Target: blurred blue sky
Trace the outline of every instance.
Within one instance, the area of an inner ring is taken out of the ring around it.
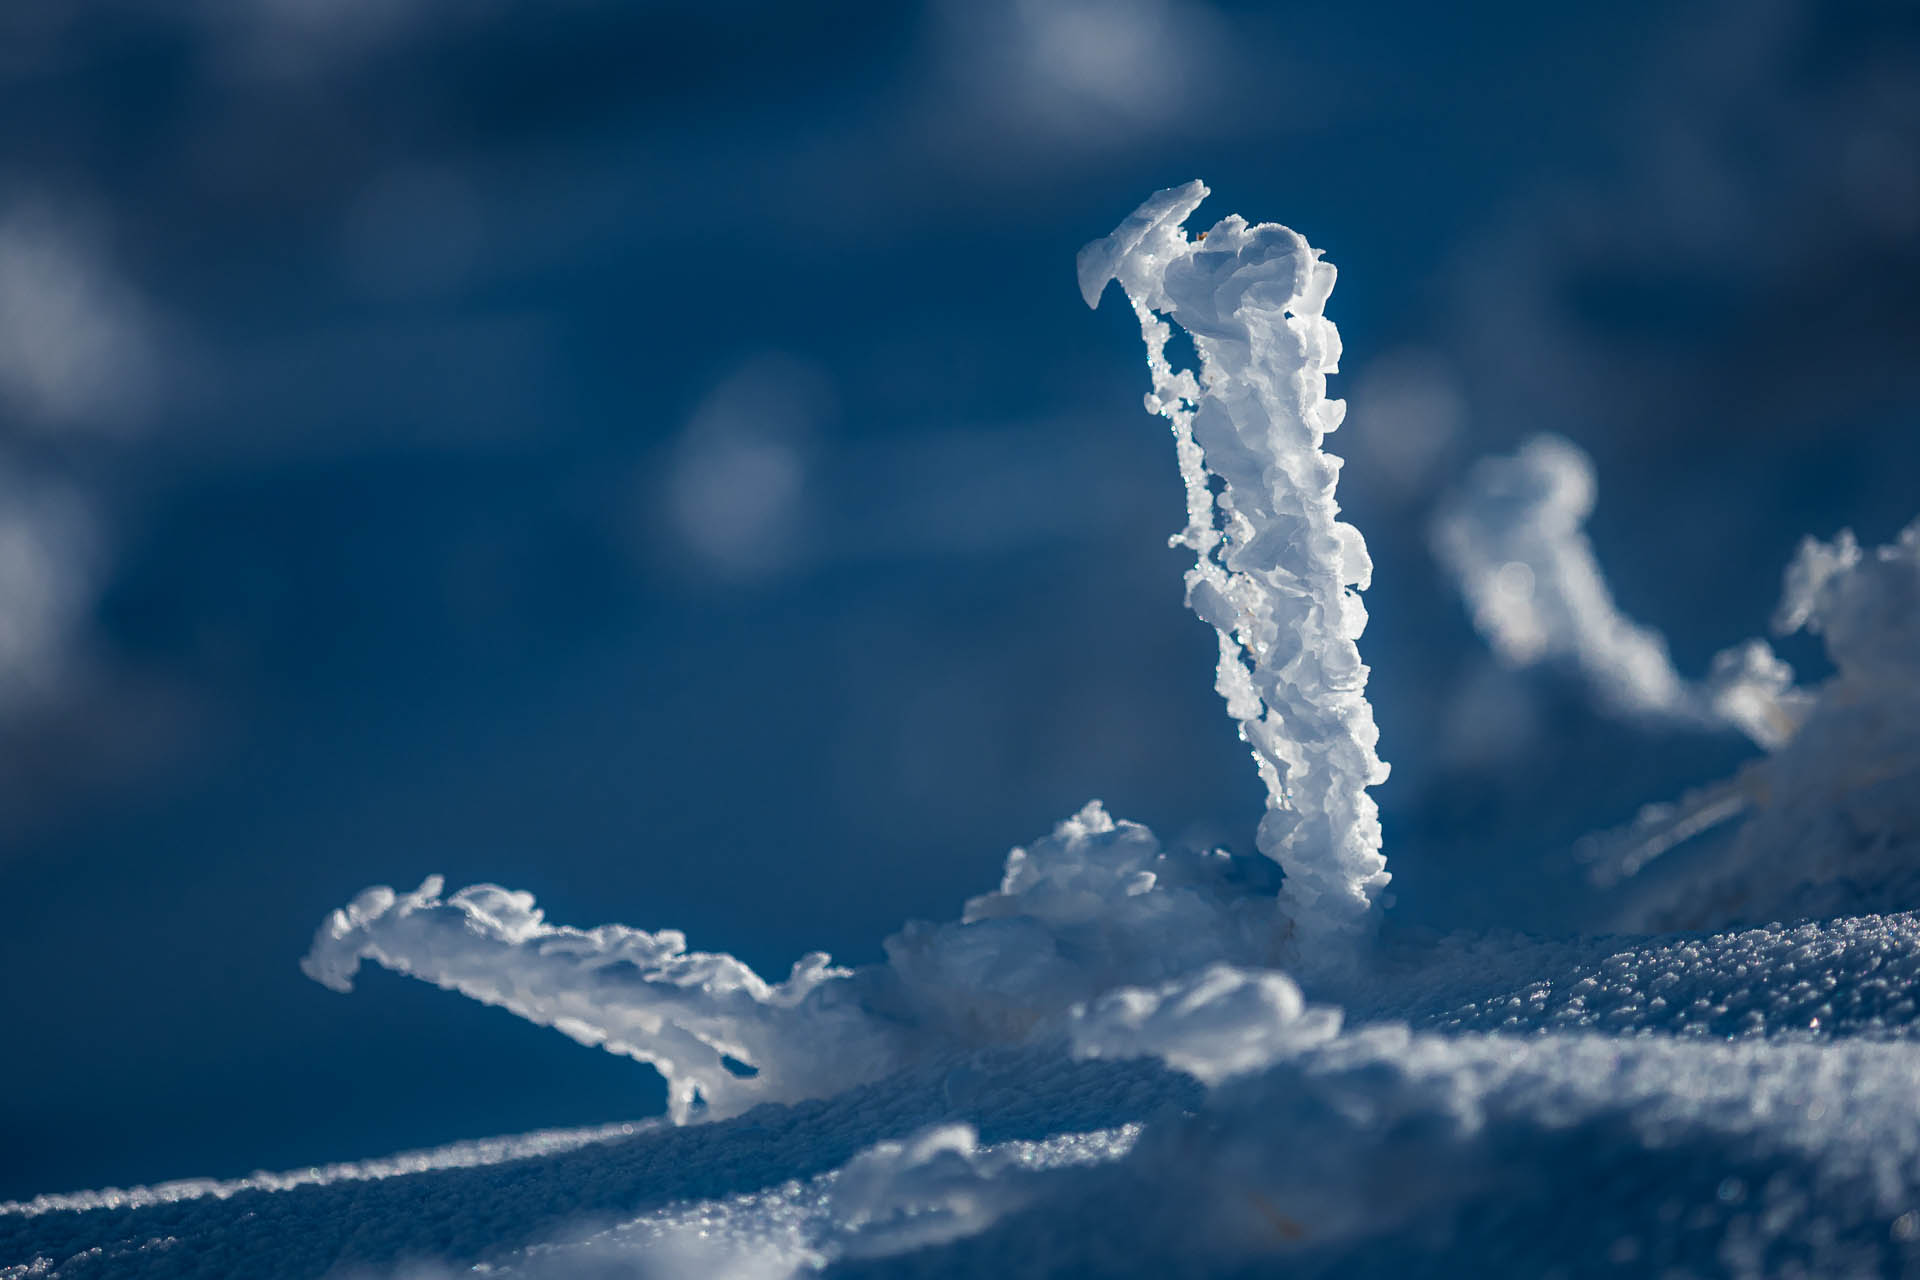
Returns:
[[[774,972],[814,947],[860,962],[907,916],[944,917],[995,881],[1003,854],[1095,796],[1172,839],[1249,848],[1262,793],[1212,689],[1213,638],[1180,604],[1182,494],[1126,308],[1083,309],[1072,255],[1159,186],[1205,177],[1203,220],[1234,212],[1296,226],[1341,267],[1343,500],[1377,560],[1365,654],[1392,780],[1380,789],[1398,918],[1418,927],[1577,925],[1571,842],[1731,766],[1743,744],[1607,722],[1572,679],[1496,666],[1426,547],[1431,509],[1472,460],[1544,429],[1577,440],[1600,471],[1594,537],[1625,611],[1668,632],[1681,671],[1762,628],[1796,538],[1848,524],[1878,543],[1920,508],[1920,12],[1908,3],[1212,4],[1199,0],[934,0],[921,4],[410,0],[79,0],[0,13],[0,879],[12,909],[0,942],[0,1197],[367,1156],[410,1145],[657,1112],[661,1093],[644,1068],[383,973],[342,1001],[295,967],[319,919],[366,884],[490,880],[533,891],[554,920],[673,928]]]

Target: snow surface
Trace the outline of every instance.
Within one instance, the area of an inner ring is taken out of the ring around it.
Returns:
[[[1318,446],[1339,415],[1320,394],[1338,342],[1319,311],[1333,274],[1294,232],[1227,219],[1192,241],[1179,226],[1206,192],[1198,183],[1160,193],[1080,258],[1087,300],[1116,276],[1134,301],[1189,492],[1190,603],[1221,632],[1221,687],[1270,788],[1258,859],[1172,848],[1093,803],[1008,859],[1001,884],[944,924],[911,923],[886,943],[886,963],[851,970],[808,955],[778,984],[671,931],[549,925],[528,896],[492,886],[369,890],[322,925],[304,968],[342,991],[368,958],[657,1066],[669,1079],[675,1120],[505,1139],[355,1165],[0,1204],[0,1276],[873,1276],[1582,1274],[1891,1276],[1920,1269],[1920,880],[1920,523],[1870,553],[1849,534],[1806,544],[1788,569],[1777,628],[1818,633],[1836,674],[1801,690],[1763,648],[1742,647],[1702,684],[1675,675],[1657,633],[1620,618],[1579,525],[1593,502],[1592,474],[1572,447],[1545,441],[1483,468],[1439,535],[1492,642],[1513,660],[1571,659],[1619,706],[1684,722],[1740,726],[1773,750],[1734,777],[1595,844],[1594,918],[1630,921],[1635,932],[1564,939],[1417,935],[1374,920],[1384,866],[1365,788],[1381,776],[1357,653],[1365,547],[1334,518],[1332,460]],[[1162,314],[1189,327],[1203,370],[1173,373]]]

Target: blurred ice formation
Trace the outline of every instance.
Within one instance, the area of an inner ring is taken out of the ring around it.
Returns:
[[[1189,526],[1178,539],[1198,556],[1186,579],[1188,605],[1219,634],[1218,688],[1249,743],[1269,796],[1257,846],[1287,872],[1281,895],[1303,957],[1329,954],[1313,941],[1359,930],[1387,880],[1377,809],[1366,788],[1384,780],[1388,769],[1375,752],[1378,732],[1364,691],[1368,674],[1355,645],[1368,617],[1357,593],[1370,582],[1372,564],[1359,531],[1339,520],[1334,492],[1342,461],[1320,447],[1344,417],[1345,404],[1325,397],[1325,376],[1337,370],[1341,340],[1323,311],[1336,271],[1295,231],[1230,216],[1192,240],[1181,225],[1209,192],[1198,180],[1150,197],[1111,236],[1082,248],[1078,264],[1082,295],[1095,306],[1108,281],[1118,279],[1139,317],[1154,383],[1146,406],[1171,420],[1187,495]],[[1164,352],[1172,331],[1163,314],[1191,334],[1202,369],[1174,371]]]
[[[831,408],[833,392],[822,371],[790,357],[763,354],[732,372],[700,405],[674,447],[660,500],[674,542],[693,557],[688,567],[696,576],[737,582],[773,574],[804,558],[814,532],[809,526],[809,435]]]
[[[1829,543],[1807,538],[1788,569],[1773,629],[1783,635],[1803,630],[1822,636],[1837,675],[1816,688],[1796,687],[1792,670],[1763,640],[1749,640],[1717,654],[1705,680],[1687,681],[1672,666],[1663,636],[1620,615],[1582,525],[1595,504],[1594,470],[1584,454],[1565,439],[1530,439],[1515,456],[1483,460],[1435,522],[1435,551],[1456,577],[1478,626],[1498,655],[1514,666],[1555,659],[1576,667],[1613,711],[1669,723],[1736,728],[1773,755],[1671,804],[1649,805],[1630,827],[1589,840],[1581,851],[1597,884],[1617,887],[1683,845],[1688,856],[1626,889],[1614,925],[1629,928],[1709,927],[1850,911],[1898,910],[1920,902],[1920,641],[1920,521],[1869,555],[1846,530]]]
[[[59,687],[74,666],[77,639],[92,605],[98,577],[99,539],[93,511],[80,493],[53,481],[33,475],[0,459],[0,716],[40,702]]]
[[[1583,527],[1595,504],[1595,477],[1590,459],[1571,442],[1549,435],[1527,441],[1515,456],[1484,459],[1473,469],[1463,490],[1441,509],[1432,532],[1436,554],[1457,580],[1479,630],[1500,658],[1513,667],[1554,660],[1573,666],[1585,677],[1603,706],[1619,715],[1737,728],[1763,747],[1776,747],[1791,734],[1804,700],[1792,690],[1793,672],[1760,640],[1718,654],[1706,682],[1689,683],[1673,667],[1663,635],[1620,614]]]
[[[1128,988],[1113,991],[1076,1015],[1072,1031],[1075,1054],[1085,1057],[1158,1057],[1210,1086],[1265,1070],[1287,1055],[1335,1037],[1343,1019],[1338,1008],[1306,1006],[1298,986],[1284,974],[1214,965],[1195,976],[1164,984],[1156,989]]]
[[[1622,881],[1670,850],[1737,816],[1744,819],[1728,840],[1708,843],[1668,873],[1632,893],[1619,922],[1629,927],[1694,927],[1910,908],[1920,903],[1920,524],[1917,519],[1888,544],[1866,553],[1849,530],[1829,542],[1807,538],[1788,567],[1774,628],[1783,635],[1804,629],[1821,637],[1837,674],[1802,697],[1795,730],[1769,758],[1748,765],[1729,781],[1692,793],[1676,805],[1650,806],[1632,827],[1596,841],[1592,853],[1598,880]]]
[[[160,352],[154,324],[144,301],[110,269],[104,257],[88,240],[71,229],[76,219],[33,206],[20,206],[0,217],[0,399],[19,414],[20,421],[52,432],[73,427],[117,432],[139,423],[160,383]]]

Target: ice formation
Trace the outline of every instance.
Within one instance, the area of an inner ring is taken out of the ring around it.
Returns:
[[[1081,251],[1080,284],[1089,304],[1117,277],[1140,315],[1155,387],[1147,402],[1172,420],[1190,511],[1184,541],[1199,559],[1187,576],[1188,603],[1219,632],[1218,687],[1251,746],[1270,797],[1256,842],[1285,878],[1220,852],[1165,851],[1144,827],[1111,819],[1096,802],[1008,861],[1000,891],[971,900],[957,923],[911,923],[886,943],[887,964],[854,971],[832,967],[824,953],[804,957],[785,981],[771,984],[732,956],[687,951],[683,935],[607,925],[588,930],[548,926],[528,895],[479,884],[443,900],[438,877],[410,895],[374,887],[322,925],[303,967],[316,980],[345,991],[363,958],[452,989],[661,1070],[675,1118],[730,1116],[757,1102],[817,1097],[944,1052],[1065,1037],[1072,1009],[1115,988],[1163,985],[1213,965],[1337,964],[1386,880],[1377,811],[1365,788],[1385,778],[1356,642],[1367,618],[1357,595],[1372,571],[1360,533],[1338,520],[1333,493],[1340,462],[1319,447],[1345,410],[1323,394],[1340,352],[1337,330],[1321,313],[1335,273],[1296,232],[1231,216],[1194,241],[1180,227],[1207,192],[1199,182],[1152,196],[1115,233]],[[1174,316],[1194,337],[1202,373],[1172,372],[1163,352],[1171,330],[1156,312]]]
[[[1079,260],[1088,302],[1118,277],[1140,316],[1155,384],[1148,404],[1171,419],[1188,497],[1189,604],[1220,632],[1219,684],[1270,789],[1256,857],[1171,849],[1093,803],[1008,858],[1000,885],[945,924],[911,923],[886,942],[886,963],[848,970],[812,954],[774,984],[730,956],[689,951],[678,932],[548,925],[529,896],[482,884],[444,898],[437,877],[410,895],[372,888],[323,924],[303,967],[337,990],[369,959],[655,1065],[667,1076],[674,1118],[713,1122],[540,1138],[335,1169],[0,1205],[0,1276],[217,1275],[264,1255],[281,1274],[448,1275],[403,1264],[424,1254],[474,1273],[529,1277],[609,1273],[657,1276],[1183,1274],[1399,1275],[1461,1257],[1485,1273],[1545,1274],[1564,1261],[1679,1274],[1888,1273],[1920,1267],[1920,1116],[1913,1108],[1920,917],[1859,912],[1920,902],[1920,522],[1870,554],[1849,535],[1805,544],[1789,569],[1776,628],[1819,633],[1837,674],[1808,690],[1758,641],[1726,652],[1704,682],[1679,677],[1658,634],[1620,616],[1580,527],[1593,501],[1592,470],[1572,445],[1544,439],[1479,469],[1436,533],[1489,639],[1510,661],[1571,660],[1617,709],[1676,722],[1739,726],[1772,752],[1726,783],[1647,816],[1596,862],[1626,893],[1614,903],[1635,926],[1845,915],[1806,924],[1632,939],[1388,938],[1356,949],[1385,873],[1368,785],[1383,777],[1357,649],[1367,554],[1332,501],[1338,461],[1319,450],[1341,411],[1321,396],[1339,341],[1320,313],[1333,273],[1292,231],[1228,218],[1192,241],[1179,227],[1206,191],[1197,183],[1157,195]],[[1201,373],[1171,369],[1165,316],[1192,333]]]
[[[1320,446],[1344,418],[1345,403],[1325,397],[1325,376],[1336,371],[1341,349],[1337,328],[1322,314],[1336,271],[1292,229],[1230,216],[1192,240],[1181,225],[1209,192],[1197,180],[1150,197],[1111,236],[1082,248],[1078,262],[1081,291],[1091,307],[1112,279],[1123,287],[1140,321],[1153,382],[1146,406],[1170,419],[1187,496],[1188,527],[1174,542],[1194,550],[1197,562],[1186,578],[1188,605],[1219,634],[1218,688],[1254,755],[1269,798],[1256,843],[1287,872],[1281,895],[1304,962],[1319,963],[1338,953],[1324,943],[1362,929],[1387,878],[1376,805],[1365,790],[1387,776],[1356,642],[1368,618],[1356,590],[1367,587],[1373,569],[1359,530],[1339,520],[1334,493],[1341,461]],[[1171,328],[1164,316],[1186,329],[1201,360],[1200,373],[1173,369],[1165,354]]]
[[[1820,636],[1836,670],[1832,678],[1801,695],[1794,731],[1771,756],[1748,765],[1726,782],[1698,790],[1675,805],[1650,806],[1632,827],[1594,842],[1596,876],[1605,883],[1629,879],[1659,859],[1678,863],[1630,885],[1616,923],[1629,928],[1694,928],[1920,906],[1920,519],[1887,544],[1867,553],[1848,530],[1829,543],[1808,537],[1788,567],[1773,627],[1782,634],[1805,629]],[[1739,826],[1718,840],[1698,840],[1734,818]],[[1665,857],[1689,842],[1685,858]]]
[[[1595,504],[1595,475],[1590,459],[1571,442],[1549,435],[1528,440],[1514,456],[1484,459],[1473,470],[1462,492],[1444,505],[1434,525],[1434,551],[1456,578],[1478,628],[1501,659],[1517,667],[1555,659],[1580,670],[1606,708],[1624,715],[1737,728],[1763,747],[1775,748],[1791,736],[1804,703],[1792,687],[1793,673],[1762,641],[1751,641],[1718,654],[1706,682],[1690,683],[1674,670],[1663,635],[1620,614],[1583,527]]]
[[[1788,567],[1772,627],[1781,635],[1806,630],[1822,637],[1837,674],[1819,687],[1802,687],[1766,642],[1752,639],[1719,653],[1706,680],[1691,683],[1674,671],[1662,635],[1619,614],[1582,526],[1596,499],[1593,469],[1585,455],[1566,440],[1536,436],[1514,456],[1484,459],[1434,523],[1434,549],[1456,577],[1479,628],[1499,655],[1516,666],[1557,658],[1578,668],[1613,710],[1669,722],[1738,728],[1773,754],[1672,804],[1650,804],[1631,826],[1587,840],[1581,851],[1597,884],[1617,891],[1607,925],[1629,929],[1699,928],[1865,911],[1891,911],[1920,904],[1914,833],[1920,824],[1920,621],[1920,520],[1869,555],[1846,530],[1829,543],[1808,537]]]
[[[1269,863],[1216,852],[1165,851],[1146,827],[1112,819],[1096,801],[1056,827],[1048,837],[1010,852],[1000,889],[969,901],[960,921],[910,924],[886,941],[887,964],[852,970],[832,966],[824,953],[805,956],[783,983],[769,983],[732,955],[688,951],[683,934],[606,925],[586,930],[547,924],[530,895],[479,884],[444,898],[438,876],[411,893],[371,888],[323,923],[302,966],[311,978],[345,992],[363,959],[426,980],[657,1068],[667,1079],[675,1119],[728,1117],[760,1102],[826,1096],[917,1062],[980,1047],[1062,1038],[1072,1007],[1117,986],[1156,984],[1216,962],[1260,966],[1277,962],[1282,942]]]
[[[791,1100],[845,1087],[896,1066],[899,1052],[884,1026],[853,1002],[848,970],[832,967],[824,953],[804,956],[784,982],[772,985],[731,955],[687,951],[683,934],[606,925],[588,930],[546,924],[531,895],[478,884],[442,900],[442,879],[431,876],[416,892],[401,895],[386,887],[370,888],[323,924],[301,966],[308,976],[336,990],[347,991],[361,959],[369,959],[561,1031],[582,1043],[633,1057],[656,1067],[668,1081],[670,1111],[682,1121],[698,1113],[731,1114],[762,1100]]]

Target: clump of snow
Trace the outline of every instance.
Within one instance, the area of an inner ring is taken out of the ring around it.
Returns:
[[[1266,1069],[1285,1055],[1335,1036],[1342,1022],[1339,1009],[1306,1006],[1298,986],[1282,972],[1241,970],[1222,964],[1154,989],[1126,988],[1114,991],[1075,1014],[1072,1038],[1075,1053],[1084,1057],[1155,1057],[1209,1085]]]
[[[1717,655],[1708,680],[1690,684],[1673,667],[1663,635],[1620,614],[1583,527],[1595,504],[1596,484],[1591,460],[1571,442],[1551,435],[1528,440],[1514,456],[1483,459],[1434,522],[1435,553],[1456,578],[1479,630],[1502,660],[1515,667],[1560,660],[1580,670],[1606,708],[1622,715],[1737,728],[1763,747],[1776,748],[1793,733],[1804,702],[1792,689],[1793,673],[1762,641],[1751,641]]]
[[[1186,490],[1189,524],[1174,544],[1190,546],[1198,560],[1186,576],[1187,604],[1219,633],[1218,689],[1251,748],[1269,796],[1257,846],[1287,872],[1281,895],[1304,960],[1321,961],[1338,953],[1321,942],[1360,930],[1387,880],[1377,810],[1366,789],[1386,778],[1357,642],[1368,617],[1356,591],[1369,585],[1372,568],[1361,533],[1339,519],[1335,489],[1342,460],[1322,450],[1323,439],[1344,419],[1345,402],[1325,398],[1326,375],[1337,370],[1341,347],[1337,329],[1322,313],[1336,272],[1296,231],[1230,216],[1192,240],[1181,225],[1209,192],[1198,180],[1151,196],[1108,237],[1082,248],[1078,259],[1080,289],[1091,307],[1111,279],[1120,282],[1140,321],[1153,382],[1146,406],[1170,419]],[[1201,362],[1200,374],[1172,368],[1164,352],[1172,330],[1163,315],[1188,331]]]
[[[1265,1274],[1284,1262],[1288,1274],[1393,1276],[1434,1271],[1526,1275],[1604,1266],[1635,1274],[1903,1274],[1915,1264],[1920,1218],[1908,1217],[1920,1188],[1920,1132],[1912,1102],[1913,1046],[1853,1040],[1827,1044],[1681,1039],[1664,1036],[1424,1034],[1390,1024],[1357,1029],[1280,1059],[1271,1070],[1221,1084],[1193,1114],[1150,1125],[1122,1163],[1060,1181],[1057,1196],[944,1259],[946,1275],[1033,1274],[1021,1261],[1067,1249],[1085,1274]]]
[[[1851,530],[1842,530],[1830,544],[1806,537],[1786,571],[1782,598],[1774,620],[1775,630],[1785,635],[1804,629],[1821,636],[1843,682],[1860,691],[1870,688],[1908,692],[1920,679],[1920,519],[1904,528],[1893,542],[1865,555]]]
[[[880,1142],[859,1155],[840,1172],[831,1192],[831,1207],[844,1252],[853,1256],[898,1253],[975,1234],[1029,1197],[1021,1181],[1001,1174],[1014,1163],[1007,1152],[982,1152],[974,1126],[947,1123],[906,1139]]]
[[[1057,826],[1049,837],[1009,853],[999,891],[970,899],[959,922],[932,925],[914,921],[885,943],[890,969],[923,1024],[937,1025],[966,1043],[995,1043],[1060,1029],[1070,1007],[1118,986],[1157,983],[1212,963],[1273,964],[1279,963],[1283,930],[1265,860],[1236,859],[1223,852],[1166,851],[1144,825],[1112,819],[1097,802]]]

